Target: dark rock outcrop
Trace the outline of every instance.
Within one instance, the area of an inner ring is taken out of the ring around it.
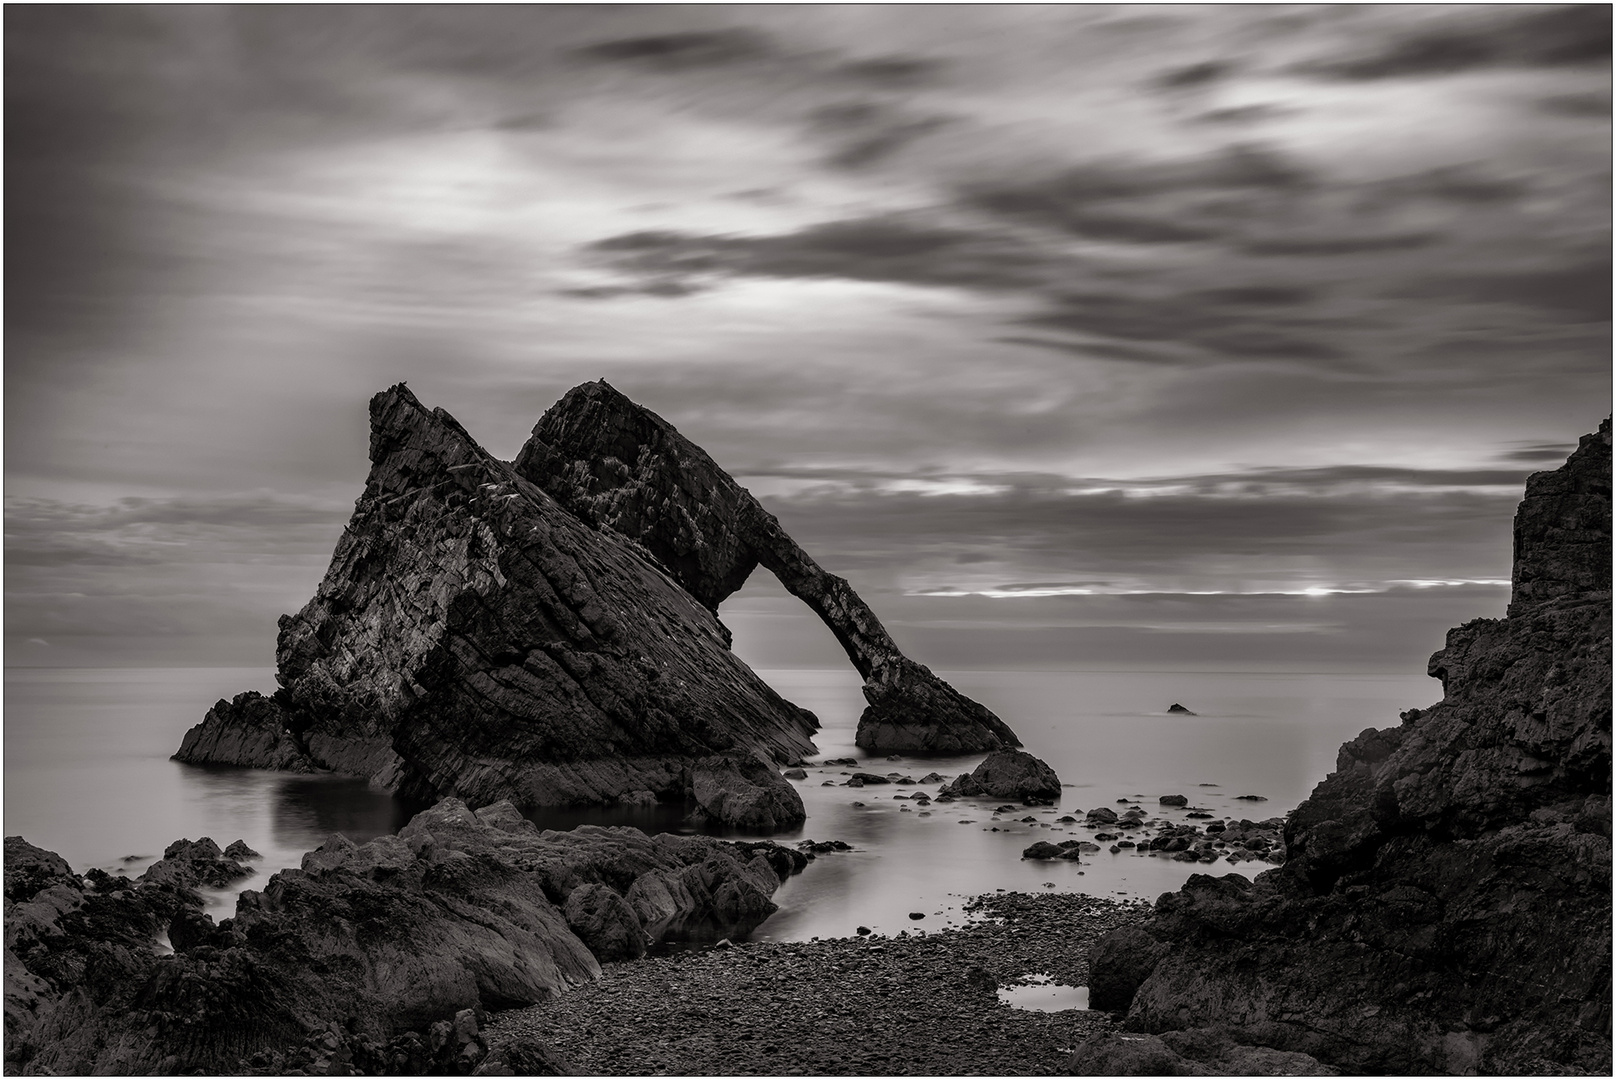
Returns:
[[[1153,1076],[1225,1075],[1244,1076],[1320,1076],[1339,1075],[1339,1071],[1306,1054],[1235,1043],[1228,1038],[1203,1031],[1170,1031],[1159,1035],[1106,1032],[1092,1036],[1077,1049],[1075,1075],[1110,1076],[1140,1075]]]
[[[1072,861],[1080,861],[1079,841],[1066,841],[1060,844],[1043,841],[1037,841],[1022,851],[1022,859],[1043,860],[1058,859]]]
[[[801,797],[793,786],[770,765],[748,754],[728,753],[699,759],[691,769],[691,795],[700,813],[733,827],[756,832],[773,832],[798,827],[806,821],[806,812]]]
[[[856,745],[869,750],[960,754],[1022,745],[1011,730],[992,713],[902,654],[875,615],[844,579],[826,572],[784,532],[777,520],[708,456],[664,420],[601,381],[574,387],[542,417],[514,463],[517,474],[548,492],[580,518],[638,541],[710,612],[744,584],[757,565],[763,565],[825,622],[865,681],[866,708],[857,727]]]
[[[1303,1053],[1344,1071],[1402,1073],[1609,1074],[1611,1067],[1611,437],[1609,420],[1557,472],[1532,475],[1515,521],[1515,586],[1506,619],[1478,619],[1451,631],[1429,669],[1443,683],[1444,700],[1429,709],[1408,711],[1402,726],[1365,732],[1342,747],[1336,767],[1284,826],[1288,860],[1258,878],[1193,876],[1182,891],[1162,897],[1142,931],[1154,944],[1117,940],[1097,949],[1090,974],[1117,1008],[1132,989],[1126,1027],[1168,1038],[1170,1033]],[[1073,1068],[1111,1071],[1098,1043],[1079,1052]]]
[[[371,474],[316,595],[299,614],[282,618],[277,655],[280,689],[269,699],[251,692],[219,704],[184,739],[179,760],[285,768],[323,768],[357,776],[423,801],[454,795],[480,804],[508,798],[524,806],[603,802],[650,793],[682,800],[693,761],[725,751],[751,752],[786,763],[812,753],[813,716],[783,700],[728,650],[728,634],[712,614],[630,539],[591,527],[476,444],[447,412],[426,409],[401,384],[371,400]]]
[[[1039,758],[1020,750],[1005,750],[991,754],[969,774],[962,774],[952,783],[940,790],[942,795],[1049,800],[1057,800],[1061,793],[1060,780],[1050,766]]]
[[[393,1072],[461,1071],[443,1052],[479,1059],[489,1048],[467,1051],[477,1028],[456,1042],[450,1038],[472,1011],[529,1004],[599,975],[599,961],[642,954],[646,943],[676,933],[709,936],[742,935],[775,909],[769,897],[785,877],[805,865],[805,855],[764,842],[734,844],[705,837],[655,836],[627,828],[582,827],[567,833],[541,832],[506,802],[474,813],[451,798],[416,816],[400,833],[357,846],[339,835],[304,857],[302,869],[278,872],[262,890],[241,893],[234,917],[213,925],[193,887],[215,875],[217,847],[208,841],[172,845],[159,879],[75,875],[64,861],[15,837],[6,838],[5,1060],[7,1073],[144,1073],[273,1071],[312,1054]],[[176,951],[163,955],[156,942],[167,928]]]
[[[279,704],[255,691],[248,691],[228,700],[219,700],[200,723],[187,731],[175,759],[198,764],[250,765],[254,767],[300,772],[314,772],[314,765],[289,726],[292,717]]]

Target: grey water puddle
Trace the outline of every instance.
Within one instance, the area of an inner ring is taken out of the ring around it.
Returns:
[[[1040,973],[1026,975],[1012,983],[999,986],[996,992],[1000,1001],[1012,1007],[1031,1011],[1050,1012],[1088,1009],[1089,992],[1087,986],[1071,986],[1054,982],[1052,976]]]

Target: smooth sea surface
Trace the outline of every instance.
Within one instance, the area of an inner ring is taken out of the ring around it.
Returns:
[[[994,889],[1073,892],[1152,900],[1196,872],[1257,874],[1267,864],[1185,864],[1164,857],[1099,851],[1075,863],[1022,861],[1020,851],[1035,840],[1088,839],[1090,832],[1055,819],[1132,798],[1154,816],[1180,821],[1190,808],[1253,821],[1285,815],[1332,768],[1339,745],[1365,728],[1397,725],[1399,710],[1440,700],[1440,686],[1422,674],[1290,674],[1223,672],[942,671],[960,691],[992,708],[1064,781],[1059,807],[994,813],[1004,800],[976,799],[920,807],[892,797],[922,789],[934,796],[940,784],[846,788],[844,772],[898,773],[916,780],[934,771],[950,778],[973,768],[983,755],[947,758],[867,756],[852,745],[862,699],[853,670],[770,669],[758,673],[786,697],[820,716],[819,759],[859,757],[859,767],[812,767],[798,787],[810,815],[804,829],[773,837],[786,845],[804,838],[847,841],[854,851],[820,855],[775,894],[781,910],[751,934],[754,939],[789,940],[850,935],[861,925],[881,933],[933,930],[963,921],[966,899]],[[274,690],[271,670],[212,668],[106,669],[11,668],[4,673],[4,832],[61,854],[80,872],[95,867],[136,876],[175,839],[210,836],[222,846],[240,838],[264,856],[240,888],[256,888],[337,831],[359,842],[400,828],[414,809],[358,780],[183,765],[168,758],[215,700],[247,689]],[[584,822],[679,830],[683,809],[669,806],[644,809],[561,811],[534,817],[544,827],[564,828]],[[216,919],[234,911],[233,891],[209,898]],[[1158,808],[1162,794],[1184,794],[1191,805],[1182,811]],[[1167,714],[1176,701],[1198,715]]]

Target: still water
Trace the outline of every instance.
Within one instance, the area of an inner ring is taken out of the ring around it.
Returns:
[[[1440,687],[1420,674],[1293,674],[1134,672],[960,671],[944,673],[957,688],[994,709],[1066,785],[1058,809],[993,814],[998,799],[914,806],[893,796],[940,785],[842,787],[844,767],[811,768],[797,785],[810,814],[805,828],[775,839],[844,840],[856,850],[820,856],[775,895],[782,909],[753,933],[755,939],[788,940],[850,935],[860,925],[885,933],[931,931],[964,920],[966,899],[995,889],[1060,891],[1152,899],[1196,872],[1226,873],[1227,863],[1200,865],[1103,850],[1074,863],[1022,862],[1019,852],[1035,840],[1088,839],[1055,819],[1134,796],[1154,815],[1179,819],[1190,808],[1257,820],[1285,814],[1333,766],[1338,745],[1367,727],[1395,725],[1398,710],[1438,700]],[[222,846],[240,838],[264,856],[242,887],[257,887],[336,831],[360,842],[398,829],[414,809],[355,780],[183,765],[167,758],[215,699],[249,689],[274,690],[270,669],[6,669],[4,831],[61,854],[75,867],[139,874],[175,839],[209,835]],[[860,757],[859,770],[913,777],[969,771],[981,757],[869,759],[852,744],[862,699],[852,670],[762,670],[758,673],[789,699],[820,716],[820,758]],[[554,812],[534,818],[544,827],[563,828],[586,822],[678,830],[682,810],[661,808]],[[1157,814],[1159,795],[1186,794],[1191,807]],[[219,894],[211,905],[217,918],[233,910],[233,895]],[[1168,715],[1175,701],[1199,715]],[[1267,867],[1246,862],[1236,869],[1249,875]],[[1265,796],[1265,803],[1238,801],[1243,793]]]

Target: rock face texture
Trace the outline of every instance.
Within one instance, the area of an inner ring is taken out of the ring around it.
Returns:
[[[548,492],[581,519],[635,540],[711,611],[740,587],[759,564],[771,570],[788,591],[804,601],[832,631],[863,679],[867,704],[855,740],[861,748],[893,752],[969,753],[1022,745],[1011,730],[991,712],[902,654],[878,619],[844,579],[827,573],[783,531],[777,520],[702,451],[663,420],[601,381],[573,388],[541,418],[513,465],[518,475]]]
[[[185,761],[342,771],[423,801],[454,795],[480,805],[507,798],[523,806],[608,802],[621,797],[683,799],[693,761],[732,750],[787,763],[812,752],[813,716],[783,700],[729,651],[727,633],[714,616],[629,539],[586,524],[483,449],[443,410],[428,410],[401,384],[371,400],[371,475],[315,597],[295,616],[282,617],[277,655],[280,690],[268,699],[252,692],[219,704],[185,738],[177,757]]]
[[[774,768],[754,757],[731,753],[700,759],[691,770],[691,794],[701,813],[751,831],[774,832],[802,825],[806,819],[805,807],[796,789]]]
[[[804,866],[805,855],[768,843],[734,844],[703,837],[649,836],[634,829],[590,827],[542,834],[507,802],[476,811],[451,798],[416,816],[400,833],[357,846],[339,835],[304,857],[302,869],[275,874],[261,890],[241,893],[234,917],[213,925],[195,888],[243,872],[207,840],[173,844],[163,860],[136,881],[95,872],[82,879],[61,859],[12,836],[5,841],[5,1060],[7,1073],[120,1074],[245,1071],[244,1060],[287,1050],[340,1026],[333,1053],[361,1051],[392,1071],[444,1071],[436,1029],[462,1026],[465,1011],[528,1004],[600,975],[599,961],[643,954],[647,944],[675,932],[725,936],[746,931],[775,909],[770,896],[784,878]],[[156,941],[166,927],[176,952],[162,955]],[[406,1034],[425,1028],[426,1048]]]
[[[1429,666],[1445,692],[1440,704],[1405,713],[1402,727],[1367,731],[1341,748],[1337,766],[1286,823],[1287,862],[1251,881],[1239,875],[1193,877],[1181,892],[1163,896],[1145,927],[1096,950],[1090,980],[1103,1007],[1128,1008],[1126,1027],[1155,1035],[1180,1032],[1309,1055],[1342,1071],[1398,1073],[1609,1074],[1611,1067],[1611,433],[1608,419],[1556,472],[1532,475],[1515,521],[1514,590],[1506,619],[1479,619],[1453,630]],[[1073,1069],[1107,1068],[1124,1059],[1104,1039],[1079,1049]]]

